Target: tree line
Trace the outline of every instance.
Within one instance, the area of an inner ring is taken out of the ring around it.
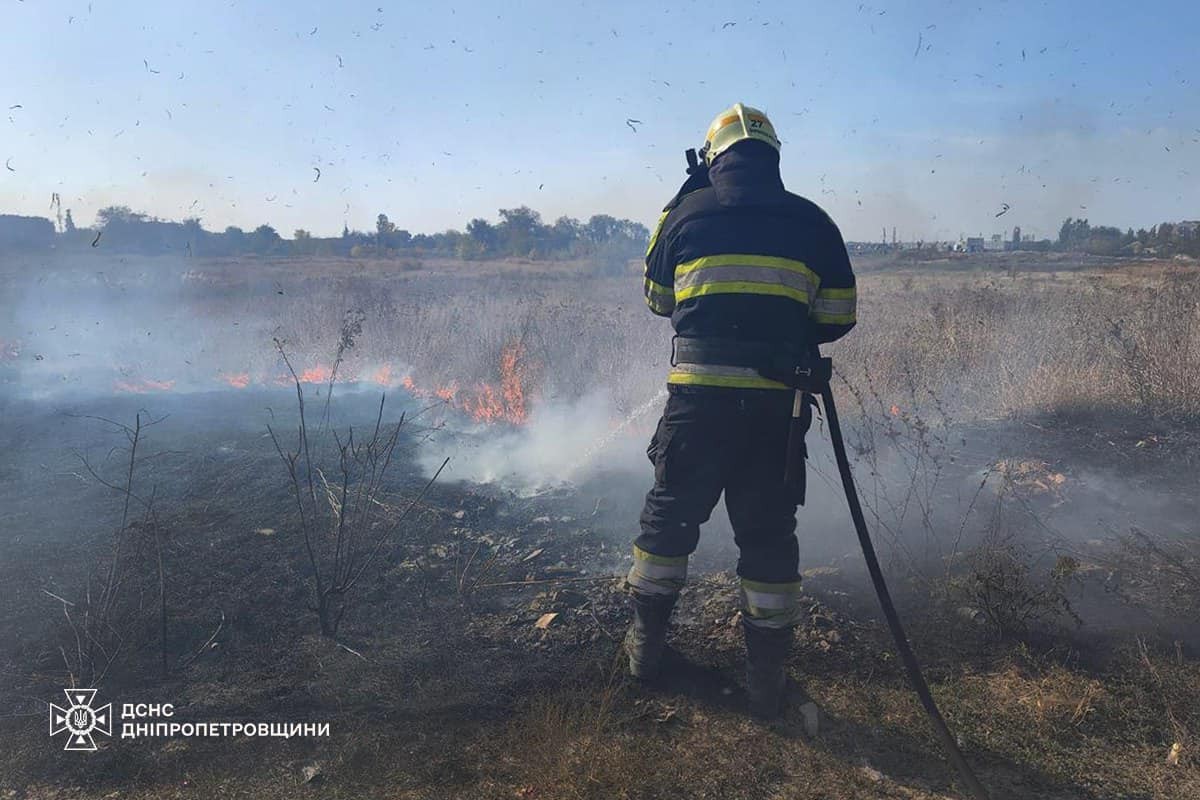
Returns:
[[[378,214],[374,231],[357,231],[345,226],[340,236],[318,237],[303,229],[295,230],[291,239],[286,239],[268,223],[248,231],[232,225],[221,231],[208,231],[196,216],[179,222],[159,219],[121,205],[101,209],[92,228],[77,227],[69,209],[58,225],[45,218],[0,215],[0,245],[23,249],[98,246],[117,252],[217,257],[243,255],[280,256],[410,257],[445,256],[465,259],[522,258],[536,259],[589,258],[615,267],[643,254],[650,232],[640,223],[600,214],[583,221],[563,215],[551,224],[544,223],[539,213],[526,206],[499,210],[499,221],[473,218],[462,231],[454,229],[432,234],[412,233],[395,225],[386,214]]]
[[[344,229],[339,237],[318,237],[301,228],[288,240],[268,223],[248,231],[232,225],[219,232],[205,229],[198,217],[187,218],[180,222],[164,220],[119,205],[101,209],[92,228],[77,227],[69,209],[57,223],[42,217],[0,215],[0,250],[39,250],[57,246],[72,247],[99,246],[119,252],[219,257],[245,255],[278,256],[292,255],[395,258],[441,256],[469,259],[519,258],[540,259],[589,258],[615,268],[643,254],[649,235],[645,225],[607,215],[594,215],[584,222],[564,215],[549,225],[529,206],[499,210],[499,221],[472,218],[462,231],[454,229],[432,234],[412,233],[397,226],[386,214],[378,214],[374,231]],[[1137,230],[1091,225],[1087,219],[1066,218],[1061,227],[1054,249],[1100,255],[1169,257],[1180,255],[1200,258],[1200,221],[1167,222]]]
[[[1092,226],[1087,219],[1076,219],[1068,217],[1061,226],[1057,242],[1057,249],[1099,255],[1119,256],[1123,255],[1165,257],[1180,255],[1200,258],[1200,221],[1164,222],[1147,229],[1142,228],[1135,231],[1131,228],[1124,231],[1118,228],[1109,226]]]

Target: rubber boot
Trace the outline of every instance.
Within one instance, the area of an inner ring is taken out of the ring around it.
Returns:
[[[625,640],[630,672],[635,678],[645,681],[653,680],[657,676],[665,645],[670,616],[677,598],[678,594],[645,594],[630,590],[634,614],[633,620]]]
[[[790,651],[795,628],[766,628],[753,625],[743,619],[743,630],[747,653],[747,694],[749,709],[752,715],[760,719],[768,720],[777,719],[781,715],[786,684],[785,666]]]

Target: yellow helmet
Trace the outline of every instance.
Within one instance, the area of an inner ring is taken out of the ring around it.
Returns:
[[[713,121],[708,129],[705,142],[701,152],[707,164],[711,164],[714,158],[737,142],[750,139],[765,142],[779,152],[781,144],[770,121],[762,111],[745,105],[739,102],[719,114]]]

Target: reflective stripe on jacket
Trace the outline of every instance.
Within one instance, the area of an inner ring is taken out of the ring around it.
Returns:
[[[669,204],[654,231],[646,258],[644,294],[652,313],[670,317],[677,334],[690,337],[716,337],[778,343],[796,348],[832,341],[846,334],[856,324],[856,291],[854,275],[840,232],[824,211],[810,201],[785,191],[779,172],[777,152],[756,142],[741,142],[717,157],[708,173],[711,185],[680,193]],[[752,369],[707,364],[674,366],[668,379],[670,383],[717,387],[786,389],[784,385],[761,377]]]

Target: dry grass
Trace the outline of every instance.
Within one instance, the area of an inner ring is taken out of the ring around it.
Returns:
[[[137,371],[137,377],[221,386],[217,375],[248,374],[254,380],[272,381],[284,372],[270,343],[273,336],[286,340],[302,370],[328,359],[347,311],[362,312],[362,341],[342,367],[345,378],[368,377],[383,364],[392,364],[396,378],[408,372],[422,385],[455,382],[464,387],[495,380],[500,353],[509,343],[521,341],[542,397],[570,397],[605,389],[622,409],[634,408],[657,390],[667,369],[669,325],[646,312],[635,270],[622,277],[602,277],[585,263],[470,263],[427,259],[418,270],[400,270],[395,263],[310,259],[221,261],[131,258],[129,263],[104,262],[105,284],[86,287],[67,265],[0,264],[18,280],[44,279],[29,291],[53,293],[68,305],[78,296],[89,314],[98,299],[117,318],[133,315],[188,359],[137,357],[147,343],[112,341],[112,360]],[[1063,410],[1130,409],[1156,416],[1200,415],[1200,295],[1193,267],[1134,265],[1060,272],[1038,271],[1052,265],[1031,254],[1007,271],[916,266],[862,271],[860,280],[862,302],[858,330],[831,348],[843,376],[861,389],[869,375],[887,403],[902,403],[915,387],[952,399],[955,417],[995,418]]]
[[[546,798],[639,798],[680,796],[750,798],[956,797],[952,777],[933,742],[927,722],[902,679],[892,667],[868,668],[879,657],[858,653],[859,669],[826,673],[817,665],[806,686],[829,716],[820,740],[800,737],[793,722],[767,727],[748,721],[733,709],[672,692],[648,695],[636,689],[596,685],[541,696],[512,718],[497,745],[494,791],[479,796]],[[1003,652],[989,670],[952,672],[933,683],[938,701],[995,797],[1185,800],[1200,788],[1200,771],[1193,734],[1199,713],[1200,666],[1174,654],[1135,647],[1117,653],[1103,672],[1091,671],[1067,650],[1038,653],[1022,646]]]
[[[870,275],[863,281],[859,328],[836,348],[842,373],[855,382],[863,382],[868,371],[882,394],[900,397],[913,381],[955,399],[955,410],[986,418],[1052,411],[1124,408],[1155,415],[1186,416],[1200,415],[1200,286],[1189,272],[1152,273],[1132,286],[1124,273],[1023,274],[1011,279],[992,273],[960,275]]]
[[[1026,763],[1036,763],[1050,777],[1096,788],[1106,797],[1188,798],[1200,791],[1200,763],[1196,758],[1194,732],[1200,719],[1197,689],[1200,685],[1200,666],[1175,654],[1137,646],[1118,653],[1109,673],[1100,675],[1067,663],[1053,654],[1039,656],[1029,651],[1001,671],[964,677],[944,689],[946,702],[959,709],[961,733],[989,750]],[[1178,761],[1168,761],[1173,747],[1178,742]]]
[[[525,601],[507,608],[491,593],[469,609],[459,603],[477,556],[438,567],[422,550],[401,551],[363,597],[380,615],[356,623],[364,658],[348,655],[278,611],[295,607],[302,553],[246,530],[276,524],[287,496],[252,483],[246,508],[208,506],[238,474],[233,465],[215,461],[210,471],[195,473],[194,519],[177,519],[212,558],[235,558],[241,572],[199,558],[180,562],[180,578],[211,589],[189,620],[180,652],[193,653],[228,613],[221,645],[176,676],[178,696],[196,699],[198,712],[287,707],[335,715],[337,735],[328,742],[197,746],[192,752],[117,741],[91,765],[106,764],[102,779],[80,766],[67,776],[41,768],[60,754],[17,722],[0,723],[12,764],[28,764],[18,797],[88,797],[112,791],[129,797],[204,796],[259,797],[748,798],[955,797],[953,781],[880,631],[863,622],[864,641],[805,650],[793,665],[832,720],[825,737],[809,743],[787,728],[756,726],[724,694],[642,694],[621,682],[607,638],[595,645],[565,624],[532,641]],[[865,273],[860,329],[833,348],[840,367],[858,440],[874,458],[890,445],[909,479],[900,487],[881,485],[870,499],[880,518],[899,518],[891,537],[900,542],[909,525],[951,535],[922,556],[958,556],[957,527],[938,515],[954,443],[946,434],[955,421],[1129,409],[1152,418],[1183,419],[1200,415],[1200,291],[1183,273]],[[362,344],[346,357],[346,376],[398,358],[430,380],[492,380],[501,348],[515,339],[523,342],[545,397],[611,388],[620,406],[633,407],[658,390],[666,364],[667,325],[644,312],[635,281],[596,279],[575,283],[506,269],[479,276],[427,265],[398,277],[352,263],[353,275],[301,269],[269,308],[252,292],[196,291],[195,310],[255,323],[215,337],[211,351],[271,375],[275,356],[247,348],[256,335],[278,334],[303,355],[327,355],[347,309],[363,311]],[[952,620],[932,644],[920,642],[937,699],[997,797],[1186,799],[1199,796],[1200,666],[1190,648],[1132,641],[1099,659],[984,637],[966,622]],[[741,653],[719,647],[730,611],[722,599],[690,622],[691,656],[733,685]],[[1194,555],[1139,540],[1126,568],[1152,559],[1173,591],[1194,580]],[[1026,561],[999,560],[979,564],[979,586],[1020,600],[1032,587]],[[440,546],[462,535],[455,494],[428,534]],[[1004,469],[1011,484],[1042,479],[1018,460]],[[263,264],[263,274],[237,280],[272,283],[288,265]],[[302,784],[299,769],[318,760],[324,768],[320,782]],[[1009,614],[1000,603],[1001,627],[1022,627],[1021,608]],[[588,658],[595,668],[567,676],[563,664]],[[488,536],[512,525],[481,514]],[[245,550],[210,547],[221,535]],[[624,620],[603,617],[612,631]]]
[[[894,781],[867,766],[865,759],[849,760],[819,742],[807,742],[786,726],[766,727],[750,721],[741,715],[677,697],[648,695],[625,687],[598,727],[591,725],[599,708],[592,699],[562,692],[538,701],[512,721],[505,734],[497,791],[480,796],[584,800],[616,798],[802,798],[810,800],[847,800],[860,797],[936,798],[942,795],[909,780]]]

